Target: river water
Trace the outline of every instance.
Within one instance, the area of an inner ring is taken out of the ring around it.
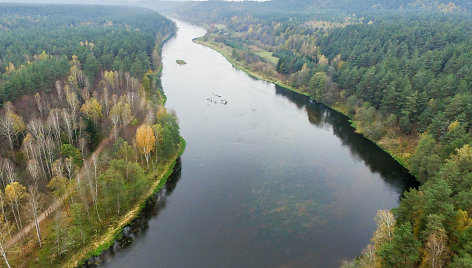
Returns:
[[[403,167],[371,142],[356,134],[345,117],[321,105],[310,102],[307,98],[266,82],[255,79],[236,69],[222,56],[209,48],[193,43],[192,39],[206,33],[203,28],[176,21],[179,28],[176,36],[164,45],[162,84],[168,98],[167,106],[176,111],[180,121],[181,133],[187,142],[187,148],[167,186],[148,207],[141,218],[140,230],[130,236],[132,243],[111,255],[104,266],[109,267],[335,267],[361,253],[375,229],[374,215],[378,209],[389,209],[397,205],[401,194],[405,189],[414,185],[414,180]],[[188,63],[181,66],[176,63],[177,58]]]

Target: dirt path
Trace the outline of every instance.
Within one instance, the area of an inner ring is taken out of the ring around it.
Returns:
[[[31,231],[35,229],[35,225],[34,221],[25,227],[19,232],[14,235],[6,244],[5,248],[9,248],[14,245],[18,242],[27,234]],[[61,199],[57,200],[38,216],[38,220],[39,224],[58,208],[69,195],[64,195]],[[109,137],[103,140],[97,148],[88,159],[84,160],[88,163],[90,163],[93,156],[98,157],[103,150],[114,138],[113,131]],[[83,178],[85,171],[85,164],[81,169],[78,175]]]

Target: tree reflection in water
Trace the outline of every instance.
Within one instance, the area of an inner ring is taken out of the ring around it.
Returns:
[[[129,225],[124,228],[120,238],[115,242],[113,246],[98,256],[92,257],[86,261],[82,267],[96,267],[110,259],[119,251],[132,243],[134,239],[140,236],[145,235],[148,228],[150,219],[158,216],[166,207],[168,198],[176,188],[177,184],[181,177],[181,158],[179,157],[176,162],[173,172],[168,178],[164,187],[148,199],[144,208],[138,217]]]

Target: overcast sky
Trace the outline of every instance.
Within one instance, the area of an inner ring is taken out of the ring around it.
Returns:
[[[0,0],[0,4],[2,2],[29,3],[33,2],[36,3],[132,3],[143,2],[143,0]],[[268,1],[266,0],[223,0],[226,1]],[[206,0],[170,0],[173,1],[208,1]],[[152,0],[157,2],[162,1],[170,1],[168,0]]]

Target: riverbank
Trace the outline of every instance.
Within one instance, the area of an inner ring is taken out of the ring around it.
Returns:
[[[168,178],[172,173],[178,158],[183,154],[186,144],[185,140],[181,138],[178,152],[166,166],[163,171],[158,174],[154,173],[148,175],[156,178],[146,195],[126,214],[122,218],[116,226],[112,226],[105,234],[97,238],[92,244],[81,251],[81,253],[77,254],[72,258],[62,265],[62,267],[81,267],[86,261],[92,257],[100,255],[104,251],[110,248],[121,235],[124,227],[132,223],[140,214],[145,207],[147,200],[151,198],[155,194],[164,186]]]
[[[148,192],[137,202],[135,206],[131,209],[120,219],[116,225],[109,227],[108,231],[101,236],[96,238],[89,246],[80,251],[82,252],[75,255],[61,266],[66,267],[80,267],[89,259],[93,257],[98,256],[104,251],[112,247],[116,240],[119,239],[122,234],[124,228],[133,222],[140,214],[145,207],[147,201],[161,189],[166,183],[168,178],[172,173],[178,159],[183,153],[187,144],[181,136],[180,141],[179,149],[176,154],[164,167],[160,173],[158,168],[147,176],[155,178]],[[162,73],[163,66],[162,61],[162,46],[176,34],[174,32],[164,37],[162,43],[157,39],[152,58],[154,66],[158,66],[152,73],[154,83],[152,88],[156,89],[159,96],[161,105],[165,105],[167,98],[162,88],[160,77]]]
[[[408,160],[412,153],[412,148],[416,148],[417,139],[412,139],[408,137],[397,137],[400,141],[397,140],[393,141],[391,139],[387,138],[377,141],[359,131],[355,120],[346,112],[347,110],[344,104],[338,103],[334,105],[327,105],[322,103],[327,107],[347,117],[351,123],[356,132],[375,144],[393,158],[400,164],[408,170]],[[210,48],[221,54],[229,62],[235,67],[239,69],[254,78],[266,81],[274,84],[299,94],[304,95],[315,101],[309,94],[289,85],[284,81],[267,75],[263,73],[256,72],[251,70],[246,66],[231,57],[232,48],[221,43],[217,43],[203,40],[202,38],[197,38],[193,40],[196,43]],[[402,150],[405,146],[408,150]],[[398,146],[397,144],[401,144],[403,146]]]

